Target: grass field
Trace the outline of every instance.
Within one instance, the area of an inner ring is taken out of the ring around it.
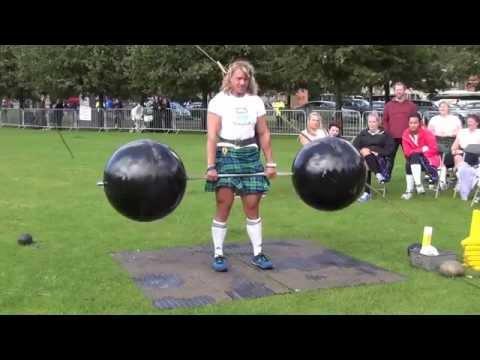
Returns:
[[[136,223],[118,215],[108,203],[101,189],[94,184],[101,179],[104,165],[115,149],[133,139],[150,138],[172,146],[181,156],[190,175],[200,175],[205,169],[205,136],[198,134],[145,134],[78,132],[64,132],[65,139],[75,154],[73,161],[55,132],[0,128],[0,314],[465,314],[480,313],[480,279],[449,279],[410,266],[406,254],[407,245],[421,240],[423,226],[434,226],[433,244],[442,249],[454,250],[461,256],[460,241],[468,235],[472,211],[468,204],[452,198],[451,190],[434,199],[432,194],[406,202],[399,199],[404,187],[403,164],[400,156],[388,194],[389,202],[377,198],[365,204],[356,203],[342,211],[330,213],[316,211],[306,206],[295,194],[289,177],[275,179],[270,194],[262,204],[265,239],[308,239],[356,258],[404,275],[406,280],[395,284],[363,286],[315,291],[240,301],[200,308],[169,311],[157,310],[135,285],[126,272],[111,258],[111,253],[122,251],[147,250],[210,244],[210,225],[214,207],[212,194],[203,192],[203,182],[189,182],[185,199],[173,214],[161,221],[150,223]],[[288,171],[299,145],[294,137],[274,137],[273,144],[275,158],[281,170]],[[235,204],[229,226],[228,242],[248,242],[239,204]],[[15,240],[24,232],[32,233],[38,244],[32,247],[20,247]],[[415,224],[399,212],[399,208],[416,220]]]

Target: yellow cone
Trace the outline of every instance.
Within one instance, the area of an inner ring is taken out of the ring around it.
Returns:
[[[472,213],[472,218],[469,237],[461,241],[461,244],[464,248],[464,265],[472,268],[477,271],[480,271],[480,210],[474,210]]]

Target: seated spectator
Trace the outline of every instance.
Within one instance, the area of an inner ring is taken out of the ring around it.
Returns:
[[[341,126],[335,123],[330,123],[328,127],[328,136],[333,137],[337,137],[342,138],[342,131]]]
[[[431,184],[438,182],[438,174],[437,169],[440,165],[441,161],[435,136],[427,129],[423,127],[420,118],[418,114],[414,114],[409,116],[409,127],[403,132],[402,139],[402,146],[406,160],[406,190],[401,198],[405,200],[411,199],[415,187],[418,194],[424,194],[425,192],[422,182],[421,172],[424,171],[429,175]]]
[[[303,146],[310,142],[308,139],[312,141],[323,138],[328,136],[327,132],[323,128],[322,124],[323,120],[321,116],[318,112],[311,112],[308,120],[306,129],[301,132],[304,135],[299,135],[299,140]]]
[[[437,138],[437,144],[443,144],[446,148],[450,149],[458,133],[462,128],[462,123],[458,117],[449,113],[449,107],[447,102],[443,101],[439,105],[440,114],[433,117],[428,124],[428,128]],[[441,166],[440,177],[440,189],[446,189],[446,182],[447,168],[453,168],[454,164],[453,156],[449,151],[445,156],[444,160]]]
[[[359,135],[354,139],[353,144],[365,160],[366,163],[369,170],[374,173],[379,183],[389,182],[390,178],[390,165],[391,161],[390,158],[395,148],[394,139],[380,127],[380,120],[376,113],[371,113],[368,117],[368,128],[361,131]],[[363,194],[359,199],[360,202],[365,202],[371,199],[370,191],[371,177],[369,172],[367,179],[367,185]]]
[[[435,116],[431,118],[428,124],[428,128],[435,136],[440,137],[455,137],[460,129],[462,129],[462,124],[459,118],[455,115],[449,114],[449,107],[447,102],[443,101],[439,104],[439,110],[440,114]]]
[[[455,166],[457,170],[457,189],[459,192],[462,200],[467,201],[471,190],[474,188],[477,177],[479,159],[477,154],[463,153],[466,147],[471,144],[480,144],[480,131],[479,127],[480,123],[480,117],[476,115],[469,115],[467,118],[467,128],[461,129],[458,133],[455,141],[452,146],[451,150],[454,157]]]

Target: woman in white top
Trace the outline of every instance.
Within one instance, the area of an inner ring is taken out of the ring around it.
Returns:
[[[323,120],[320,114],[314,111],[310,113],[306,129],[301,132],[304,135],[299,135],[299,140],[303,146],[312,141],[323,138],[328,136],[328,133],[324,129],[322,124]]]
[[[443,101],[439,103],[439,110],[440,114],[433,117],[428,124],[428,129],[435,135],[438,144],[442,144],[448,148],[450,148],[459,131],[462,129],[462,123],[458,117],[449,113],[449,107],[447,102]],[[454,160],[452,154],[446,152],[444,161],[441,165],[440,176],[440,189],[446,189],[446,184],[447,168],[452,168],[454,165]]]
[[[216,212],[211,228],[214,247],[214,259],[212,265],[213,269],[218,272],[228,271],[228,265],[223,253],[223,245],[227,230],[227,222],[234,199],[235,192],[241,196],[244,212],[246,216],[246,228],[252,244],[253,252],[252,264],[264,270],[273,268],[272,262],[262,253],[262,224],[259,211],[259,205],[263,193],[269,190],[269,179],[276,176],[276,165],[273,161],[270,134],[267,124],[265,107],[263,101],[257,95],[257,86],[254,76],[254,70],[251,64],[245,61],[235,61],[229,68],[223,79],[221,90],[210,102],[208,106],[207,124],[208,128],[207,141],[207,180],[204,190],[216,192]],[[252,174],[251,176],[237,176],[219,177],[220,174]],[[263,151],[266,161],[265,167],[262,165],[259,146]],[[265,176],[253,174],[265,172]]]
[[[451,150],[454,157],[455,165],[457,169],[457,180],[458,178],[457,188],[460,194],[461,199],[467,201],[470,193],[474,186],[477,175],[477,170],[473,167],[478,165],[478,156],[472,154],[466,153],[464,158],[464,149],[471,144],[480,144],[480,131],[479,127],[480,123],[480,117],[476,115],[469,115],[467,118],[467,129],[461,129],[458,133],[455,141],[452,146]]]
[[[435,116],[429,121],[428,125],[428,129],[437,137],[456,137],[457,134],[462,127],[462,123],[458,117],[449,113],[449,107],[447,102],[443,101],[439,104],[439,110],[440,114]]]

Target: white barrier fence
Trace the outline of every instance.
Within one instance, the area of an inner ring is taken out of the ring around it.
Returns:
[[[133,122],[130,109],[93,109],[91,111],[91,120],[80,120],[79,109],[0,109],[0,126],[4,126],[24,128],[61,129],[73,130],[88,129],[100,131],[114,130],[127,131],[167,131],[178,132],[182,131],[195,132],[206,132],[207,109],[194,109],[187,112],[180,112],[169,109],[165,110],[157,110],[150,114],[142,116]],[[275,110],[268,109],[267,114],[268,127],[273,135],[298,135],[298,130],[306,129],[307,117],[304,110],[282,110],[279,115]],[[358,111],[350,111],[318,110],[323,119],[323,126],[326,130],[331,122],[342,126],[344,138],[352,139],[366,126],[366,122]]]

